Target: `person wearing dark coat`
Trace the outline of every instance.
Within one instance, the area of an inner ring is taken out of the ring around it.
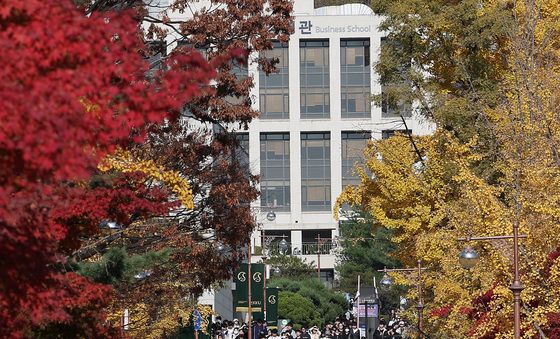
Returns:
[[[360,331],[357,327],[357,325],[356,323],[352,323],[352,327],[348,336],[348,339],[361,339],[361,335]]]
[[[306,328],[302,327],[301,329],[302,333],[300,338],[303,339],[311,339],[311,337]]]

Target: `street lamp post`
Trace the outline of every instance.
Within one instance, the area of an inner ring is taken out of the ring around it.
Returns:
[[[514,276],[513,281],[509,288],[513,292],[514,310],[514,339],[520,339],[520,329],[521,325],[520,318],[521,300],[520,295],[524,287],[520,281],[519,266],[519,238],[527,238],[527,235],[519,235],[519,226],[516,221],[513,225],[513,235],[497,236],[491,236],[473,237],[469,236],[465,238],[458,238],[458,241],[465,241],[478,240],[485,241],[492,240],[513,239],[513,250],[514,272]],[[479,257],[475,250],[470,247],[468,247],[460,253],[459,260],[463,268],[470,269],[478,262]]]
[[[424,338],[423,325],[423,310],[424,308],[422,292],[422,271],[426,269],[424,266],[423,268],[421,260],[418,260],[418,266],[415,268],[389,269],[385,268],[382,270],[377,270],[380,272],[384,272],[384,275],[380,283],[385,286],[389,286],[394,282],[388,273],[389,272],[417,272],[417,280],[416,280],[418,292],[418,303],[416,307],[418,311],[418,327],[420,334],[420,338]]]

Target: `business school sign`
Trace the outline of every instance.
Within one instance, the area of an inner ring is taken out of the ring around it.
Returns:
[[[320,33],[371,33],[372,30],[371,25],[318,25],[313,23],[312,20],[301,20],[297,23],[299,24],[298,28],[301,35],[310,35]]]

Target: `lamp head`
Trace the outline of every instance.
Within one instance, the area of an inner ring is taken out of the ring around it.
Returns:
[[[276,215],[274,211],[269,211],[266,216],[267,220],[270,221],[274,221],[276,219]]]
[[[280,250],[283,254],[287,251],[288,247],[288,244],[286,240],[284,239],[282,239],[279,244],[279,248]]]
[[[478,254],[473,248],[469,246],[462,251],[461,252],[459,256],[459,262],[463,268],[468,269],[469,269],[475,266],[479,260],[479,256]]]
[[[391,286],[393,284],[393,280],[386,272],[380,282],[382,286],[387,287]]]

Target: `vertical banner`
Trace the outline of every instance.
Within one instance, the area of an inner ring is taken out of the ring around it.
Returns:
[[[274,287],[266,288],[267,301],[266,302],[266,320],[268,328],[276,328],[278,324],[278,288]]]
[[[265,271],[265,265],[258,263],[256,264],[251,264],[251,271],[252,279],[251,283],[252,305],[252,312],[263,312],[264,308],[264,293]]]
[[[251,264],[251,296],[252,302],[252,313],[263,312],[264,304],[264,264]],[[248,264],[243,263],[235,274],[234,279],[236,286],[234,297],[235,311],[238,312],[248,312]]]
[[[248,266],[246,263],[242,263],[239,268],[234,275],[234,281],[236,285],[236,289],[234,295],[234,308],[236,312],[246,312],[248,309]]]

